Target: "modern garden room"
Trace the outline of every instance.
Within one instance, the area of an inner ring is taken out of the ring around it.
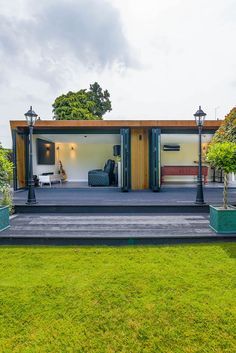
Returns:
[[[123,191],[152,189],[150,190],[159,192],[162,184],[177,183],[183,183],[188,184],[196,182],[198,171],[198,151],[199,142],[198,129],[193,121],[137,121],[132,120],[94,121],[54,121],[40,120],[35,124],[32,141],[33,173],[36,184],[42,187],[107,187],[111,188],[118,187]],[[29,138],[29,131],[25,121],[11,121],[11,126],[13,138],[14,169],[14,189],[26,188],[28,184]],[[202,135],[203,176],[205,182],[219,180],[218,175],[205,164],[204,157],[209,143],[214,132],[221,123],[217,121],[206,121]],[[108,173],[109,177],[103,174]]]

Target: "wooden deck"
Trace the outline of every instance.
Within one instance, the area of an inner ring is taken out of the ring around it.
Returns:
[[[117,188],[36,188],[36,195],[39,204],[33,206],[29,206],[25,204],[27,197],[27,191],[19,191],[14,194],[17,213],[11,220],[11,228],[0,233],[0,244],[5,245],[111,245],[147,245],[170,244],[209,242],[236,241],[236,235],[215,234],[209,227],[209,217],[208,213],[209,203],[221,203],[223,188],[219,187],[204,187],[206,206],[195,205],[196,187],[167,186],[162,188],[161,192],[155,193],[148,191],[135,191],[123,193]],[[236,189],[229,189],[229,199],[231,203],[236,204]]]
[[[48,187],[42,188],[36,188],[36,197],[39,205],[45,206],[48,205],[58,205],[71,206],[75,205],[82,206],[133,206],[160,206],[164,205],[169,206],[191,206],[195,205],[196,193],[196,187],[190,186],[163,186],[160,192],[153,192],[149,190],[133,191],[125,193],[121,192],[119,188],[111,187],[113,188],[96,188],[74,187],[70,188],[58,187],[52,188]],[[221,187],[207,186],[209,187],[204,187],[204,194],[206,205],[213,204],[217,205],[222,203],[223,191],[222,185]],[[16,206],[21,205],[25,205],[27,198],[27,190],[14,192],[14,201]],[[236,188],[229,188],[229,202],[236,205]]]

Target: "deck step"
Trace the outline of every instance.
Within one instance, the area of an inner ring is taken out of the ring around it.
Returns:
[[[121,205],[117,204],[117,205],[92,205],[60,204],[38,204],[30,206],[25,204],[16,204],[14,208],[16,213],[27,213],[31,214],[36,213],[52,213],[57,214],[61,213],[94,214],[115,214],[113,213],[122,214],[159,213],[177,213],[175,214],[184,213],[188,214],[191,213],[209,213],[209,205],[206,204],[202,205],[188,204],[180,203],[182,204],[177,204],[143,205],[124,205],[126,204]]]
[[[0,244],[28,244],[61,245],[71,245],[75,244],[86,245],[119,245],[142,244],[155,244],[208,241],[228,240],[232,240],[236,239],[236,234],[231,236],[217,235],[209,228],[208,214],[146,214],[140,215],[96,214],[92,215],[76,214],[18,214],[11,219],[11,228],[0,233]]]

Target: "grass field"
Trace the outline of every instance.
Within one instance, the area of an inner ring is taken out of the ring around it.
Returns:
[[[216,245],[203,245],[160,247],[122,247],[118,248],[106,247],[0,247],[0,353],[10,353],[119,353],[190,353],[195,352],[207,353],[236,352],[236,261],[236,244],[227,243]]]

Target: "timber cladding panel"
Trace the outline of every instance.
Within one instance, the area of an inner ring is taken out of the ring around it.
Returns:
[[[16,136],[16,162],[17,176],[18,188],[22,188],[26,186],[26,150],[25,139],[25,135],[21,135],[17,133]]]
[[[145,189],[149,188],[149,140],[148,129],[144,128],[131,128],[131,186],[132,190],[138,190]]]
[[[109,128],[116,127],[120,128],[124,127],[137,128],[135,127],[144,128],[150,128],[154,127],[165,128],[183,128],[187,129],[192,128],[197,129],[195,121],[193,120],[90,120],[92,121],[86,120],[40,120],[36,122],[34,129],[61,128],[61,129],[68,128],[76,128],[74,127],[85,128]],[[222,124],[222,120],[206,120],[204,124],[204,130],[211,129],[217,129]],[[26,121],[22,120],[10,120],[11,129],[21,128],[26,129],[28,128]]]

